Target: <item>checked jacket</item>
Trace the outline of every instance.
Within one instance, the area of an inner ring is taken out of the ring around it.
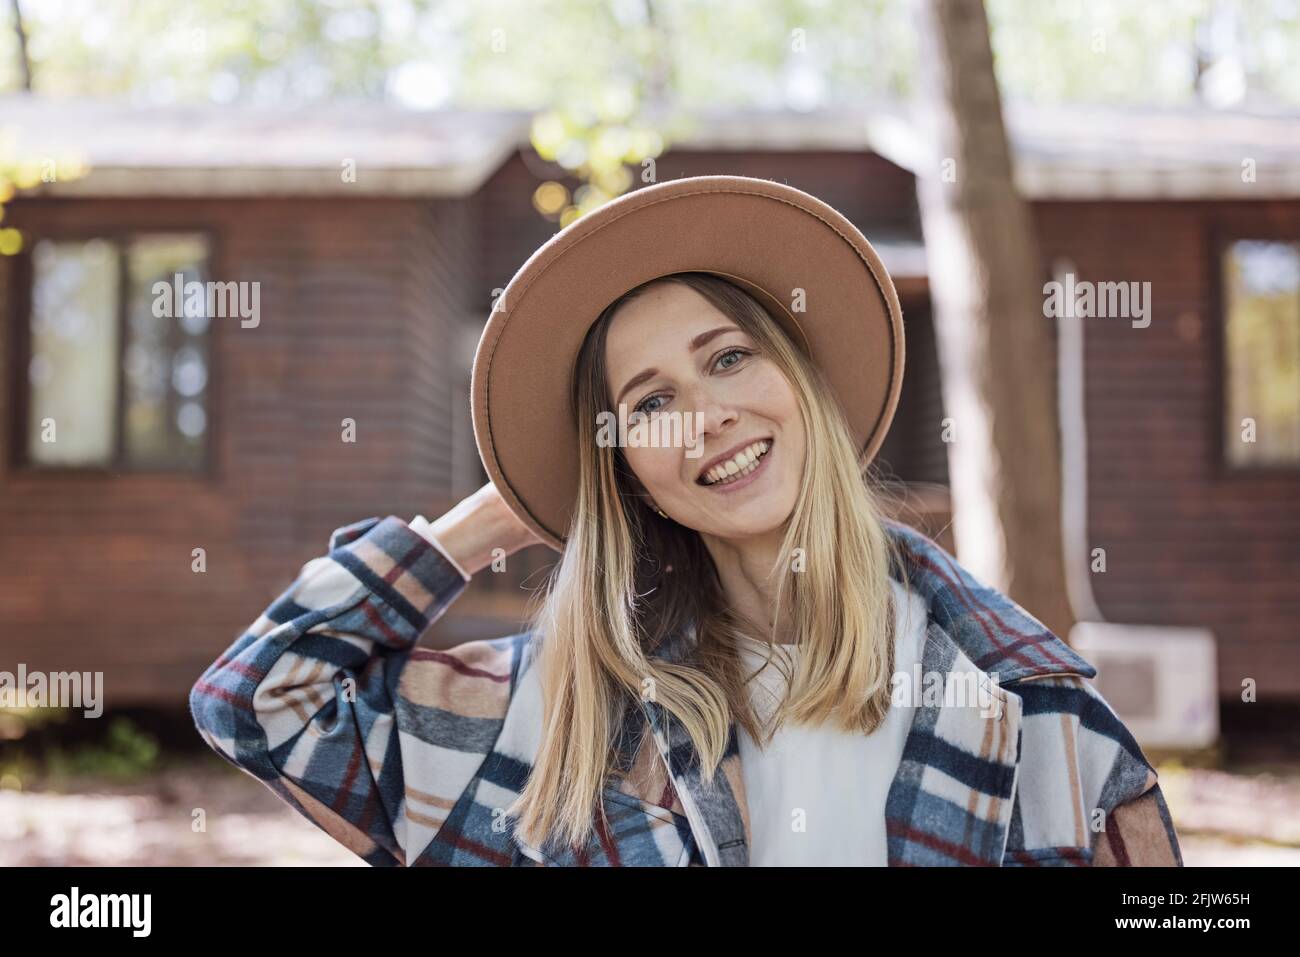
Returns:
[[[541,743],[542,701],[533,656],[541,636],[531,631],[437,651],[417,642],[464,590],[470,580],[428,534],[393,516],[362,521],[334,531],[327,553],[306,563],[295,580],[195,682],[188,698],[195,725],[206,742],[371,865],[570,866],[748,866],[750,831],[736,731],[710,785],[685,730],[655,701],[629,700],[592,838],[585,848],[523,842],[504,811],[524,786]],[[925,599],[928,610],[921,670],[972,677],[997,707],[952,706],[937,695],[920,698],[884,810],[890,866],[1182,866],[1178,839],[1155,772],[1128,730],[1090,682],[1096,670],[1020,606],[977,580],[932,539],[889,518],[884,524],[900,555],[890,574]],[[676,636],[656,656],[684,661],[693,636]]]

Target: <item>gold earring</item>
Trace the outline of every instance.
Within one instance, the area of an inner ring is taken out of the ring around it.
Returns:
[[[663,510],[656,506],[655,505],[654,509],[660,516],[666,519],[668,518],[667,514]]]

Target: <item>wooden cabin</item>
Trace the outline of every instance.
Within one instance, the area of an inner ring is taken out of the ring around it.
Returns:
[[[526,113],[404,112],[371,106],[270,111],[201,106],[138,110],[110,103],[0,98],[0,116],[39,157],[85,149],[89,175],[43,183],[6,203],[2,226],[22,231],[23,251],[0,259],[0,381],[8,413],[0,418],[0,668],[104,671],[108,704],[182,704],[195,678],[326,544],[331,529],[372,515],[435,516],[484,482],[467,407],[470,360],[494,293],[557,227],[532,208],[533,190],[546,179],[578,184],[529,148]],[[1283,274],[1300,250],[1300,181],[1284,144],[1300,142],[1300,119],[1100,113],[1078,128],[1048,113],[1010,112],[1018,178],[1039,226],[1044,279],[1066,262],[1081,276],[1152,282],[1153,322],[1139,333],[1126,322],[1097,320],[1086,325],[1087,511],[1090,540],[1106,546],[1110,569],[1092,583],[1100,606],[1114,620],[1207,626],[1218,636],[1221,694],[1236,695],[1241,675],[1253,675],[1275,695],[1300,699],[1300,642],[1296,639],[1300,570],[1300,284],[1259,290],[1240,280],[1240,255],[1271,258]],[[906,134],[885,110],[874,123],[844,114],[725,113],[710,117],[657,160],[657,179],[722,172],[782,180],[817,195],[847,215],[881,251],[905,306],[908,366],[904,397],[879,463],[908,486],[907,517],[949,547],[943,415],[922,238]],[[424,641],[437,646],[520,629],[527,597],[556,555],[536,547],[511,558],[508,575],[481,575]],[[259,284],[257,322],[233,308],[157,317],[153,285],[174,278]],[[1238,421],[1249,413],[1267,440],[1243,448]],[[44,442],[47,419],[63,432]]]

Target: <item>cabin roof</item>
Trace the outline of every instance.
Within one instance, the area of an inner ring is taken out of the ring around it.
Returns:
[[[232,107],[213,104],[141,107],[113,100],[49,99],[19,94],[0,98],[0,127],[16,131],[15,148],[21,157],[77,157],[91,165],[87,177],[35,187],[35,194],[98,196],[127,195],[170,196],[359,195],[454,197],[474,194],[521,143],[528,140],[529,114],[505,111],[410,111],[365,104],[333,104],[284,109]],[[348,181],[343,175],[346,161],[355,162],[355,181]]]
[[[33,192],[55,195],[229,196],[234,195],[375,195],[459,197],[474,194],[513,152],[528,145],[531,114],[527,111],[453,110],[417,111],[370,103],[336,103],[290,108],[239,107],[210,104],[142,107],[118,100],[56,99],[15,93],[0,98],[0,126],[20,156],[79,156],[92,166],[86,178],[38,186]],[[1293,162],[1300,139],[1300,112],[1222,111],[1200,106],[1169,108],[1065,105],[1053,107],[1013,102],[1005,107],[1018,187],[1031,200],[1300,198],[1300,165]],[[876,102],[855,108],[810,111],[724,108],[697,112],[670,129],[669,141],[675,149],[722,151],[820,150],[874,152],[914,173],[939,160],[927,154],[915,115],[896,103]],[[355,183],[341,176],[346,160],[356,161]]]

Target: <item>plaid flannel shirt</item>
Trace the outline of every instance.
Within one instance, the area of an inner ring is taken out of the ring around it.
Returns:
[[[705,785],[697,755],[682,727],[654,701],[629,701],[591,840],[585,848],[525,843],[504,812],[526,781],[540,745],[542,706],[531,631],[442,650],[416,647],[421,634],[458,598],[470,579],[432,540],[393,516],[369,519],[334,531],[327,554],[305,564],[295,582],[199,677],[189,697],[199,734],[221,755],[256,778],[337,840],[373,865],[566,865],[747,866],[750,833],[736,729],[712,784]],[[1182,865],[1176,833],[1154,771],[1131,735],[1090,682],[1096,670],[1009,598],[979,583],[936,543],[907,525],[885,522],[906,567],[890,569],[928,604],[922,672],[972,676],[989,697],[984,707],[945,705],[941,695],[920,698],[885,809],[889,865],[1001,865],[1005,866]],[[681,635],[656,655],[671,660],[687,655],[692,635]]]

